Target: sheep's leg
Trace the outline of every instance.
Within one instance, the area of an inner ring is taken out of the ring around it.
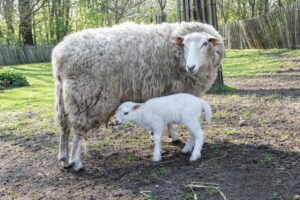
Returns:
[[[62,161],[62,165],[65,167],[69,167],[68,156],[69,158],[69,153],[68,142],[70,133],[70,129],[67,123],[68,122],[61,123],[62,131],[60,134],[59,149],[58,160],[61,161]]]
[[[78,130],[74,129],[74,134],[72,144],[72,148],[70,161],[70,165],[73,166],[73,170],[78,171],[84,168],[81,162],[81,145],[83,138],[81,134]]]
[[[188,142],[187,142],[182,150],[183,153],[186,153],[191,152],[195,144],[195,138],[193,134],[190,134],[190,136]]]
[[[203,132],[201,128],[200,124],[196,123],[193,124],[195,125],[190,126],[189,129],[192,135],[193,134],[195,138],[195,143],[194,148],[192,154],[190,158],[190,161],[195,161],[201,157],[201,151],[204,141]]]
[[[158,130],[160,131],[155,131],[154,134],[154,141],[155,147],[154,145],[153,160],[155,162],[157,162],[161,160],[161,150],[162,152],[161,144],[161,140],[163,132],[163,130]]]
[[[180,139],[176,133],[174,132],[173,125],[172,124],[168,124],[167,127],[167,131],[170,138],[172,138],[172,142],[175,143],[180,141]]]

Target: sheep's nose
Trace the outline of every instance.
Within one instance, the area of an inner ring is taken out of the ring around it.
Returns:
[[[189,72],[190,70],[190,72],[193,71],[195,69],[195,65],[191,65],[193,66],[187,66]]]

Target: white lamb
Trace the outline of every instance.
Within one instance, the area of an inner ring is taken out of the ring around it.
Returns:
[[[192,134],[181,152],[187,153],[193,150],[190,161],[195,161],[201,157],[201,151],[204,141],[203,132],[199,120],[203,109],[205,112],[205,119],[208,124],[211,121],[212,113],[210,105],[204,100],[192,95],[183,93],[173,95],[154,98],[149,100],[144,103],[126,102],[122,103],[117,110],[116,124],[132,123],[154,133],[154,142],[155,144],[153,156],[153,161],[161,161],[161,138],[165,128],[169,124],[183,124],[189,131]]]

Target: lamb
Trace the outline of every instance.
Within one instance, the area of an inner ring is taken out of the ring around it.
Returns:
[[[52,65],[55,84],[55,104],[56,116],[61,127],[58,159],[62,162],[64,167],[72,166],[75,171],[82,170],[83,166],[80,157],[82,138],[93,128],[97,128],[108,120],[122,102],[129,101],[136,101],[140,102],[154,97],[182,92],[189,93],[200,96],[212,86],[225,50],[222,37],[212,26],[197,22],[185,22],[172,24],[166,23],[155,25],[140,25],[132,23],[127,23],[107,28],[89,29],[66,36],[52,51]],[[68,140],[71,128],[74,132],[71,155],[69,157]],[[169,124],[169,132],[172,133],[172,128]]]
[[[190,131],[191,135],[187,143],[182,151],[185,153],[190,152],[194,146],[190,161],[195,161],[201,157],[201,151],[204,141],[203,132],[199,120],[203,109],[205,112],[205,119],[208,124],[211,121],[212,113],[210,105],[204,100],[189,94],[181,93],[168,96],[152,98],[144,103],[125,102],[120,105],[117,111],[116,123],[117,125],[121,124],[132,123],[154,133],[154,144],[155,144],[153,156],[153,161],[161,161],[161,140],[165,127],[169,124],[182,124]]]

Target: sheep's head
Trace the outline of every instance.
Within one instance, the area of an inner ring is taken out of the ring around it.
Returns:
[[[122,124],[126,124],[135,120],[135,111],[142,105],[137,103],[131,102],[124,102],[119,106],[117,111],[116,114],[116,119],[115,124],[118,125]]]
[[[215,51],[216,53],[215,47],[222,42],[218,40],[218,39],[211,35],[205,32],[195,32],[186,35],[182,37],[178,37],[174,38],[174,41],[178,47],[183,47],[184,49],[184,56],[186,63],[185,67],[187,72],[192,73],[196,73],[203,67],[210,65],[214,65],[220,61],[218,55],[217,57]]]

